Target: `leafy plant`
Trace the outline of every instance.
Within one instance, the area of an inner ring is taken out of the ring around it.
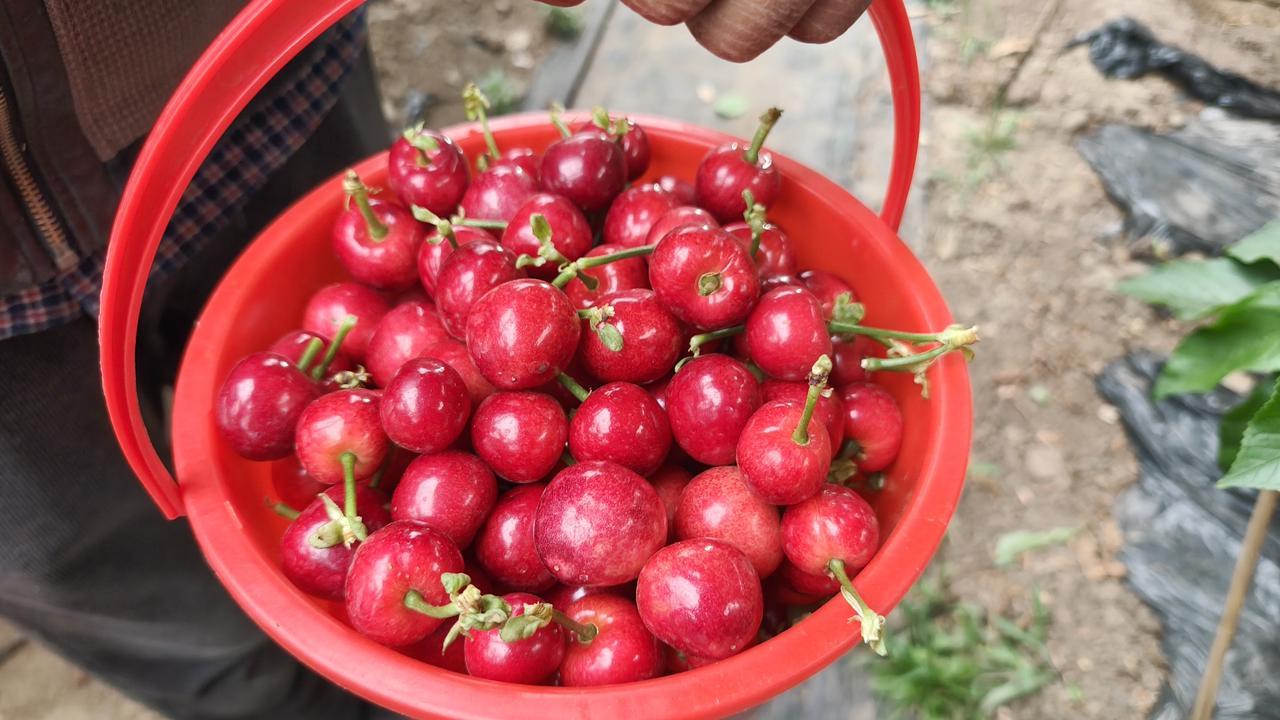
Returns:
[[[511,113],[518,108],[523,96],[516,83],[502,69],[492,69],[479,79],[477,85],[481,91],[489,100],[488,115],[497,116]]]
[[[581,14],[577,9],[572,8],[550,7],[547,12],[545,19],[545,28],[547,33],[553,37],[566,41],[576,39],[583,31],[585,23]]]

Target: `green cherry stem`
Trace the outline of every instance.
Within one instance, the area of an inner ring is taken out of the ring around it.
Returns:
[[[828,569],[841,585],[841,594],[853,609],[860,623],[863,642],[873,649],[878,655],[885,656],[886,652],[883,636],[885,618],[870,608],[854,587],[847,573],[843,559],[831,559],[828,564]]]
[[[918,365],[931,361],[955,349],[944,344],[922,353],[892,358],[864,358],[861,363],[864,370],[872,371],[885,370],[916,369]]]
[[[425,123],[421,122],[403,131],[403,137],[411,146],[417,150],[416,160],[419,167],[429,167],[432,163],[429,153],[439,151],[439,143],[435,138],[424,132]]]
[[[742,194],[745,203],[746,209],[743,215],[744,219],[751,231],[751,240],[750,253],[753,258],[758,255],[760,245],[766,222],[765,207],[755,202],[754,194],[747,188]]]
[[[760,123],[750,145],[744,153],[744,160],[753,167],[757,164],[759,153],[768,135],[781,116],[783,111],[777,107],[772,107],[759,117]]]
[[[427,603],[424,597],[416,590],[411,589],[406,594],[403,600],[403,605],[410,610],[438,619],[445,619],[455,617],[461,612],[454,602],[441,606],[437,606]]]
[[[585,401],[591,392],[566,373],[561,372],[558,376],[558,380],[562,386],[568,390],[579,402]]]
[[[359,320],[354,316],[348,315],[343,320],[320,362],[312,371],[312,378],[317,381],[324,377],[339,351],[344,340],[356,325]]]
[[[356,519],[356,482],[354,474],[357,457],[355,453],[348,451],[343,453],[340,457],[344,475],[344,515],[349,519]]]
[[[556,102],[551,104],[550,109],[550,121],[564,139],[570,137],[571,133],[569,129],[563,120],[562,115],[565,109],[560,103]]]
[[[308,369],[317,356],[324,347],[324,342],[320,337],[315,337],[310,340],[299,359],[296,366],[301,373],[307,373]]]
[[[614,262],[634,257],[646,256],[653,253],[656,245],[646,245],[633,248],[629,248],[618,252],[600,256],[583,257],[562,267],[560,274],[550,283],[556,287],[562,288],[582,271]]]
[[[272,502],[268,499],[267,503],[270,508],[278,515],[289,520],[294,520],[300,515],[300,511],[293,508],[283,502]]]
[[[455,217],[450,221],[453,226],[462,226],[476,228],[505,230],[508,225],[507,221],[492,219],[477,219],[461,217]]]
[[[745,325],[737,325],[709,332],[698,334],[691,337],[688,348],[690,353],[693,357],[697,357],[700,353],[700,348],[707,343],[741,334],[745,331]]]
[[[487,116],[487,110],[490,106],[490,101],[474,82],[470,82],[464,87],[463,94],[464,111],[467,119],[473,122],[479,121],[488,151],[489,157],[493,160],[499,159],[500,152],[489,126]]]
[[[806,397],[806,402],[799,422],[793,433],[792,438],[797,445],[806,446],[809,442],[808,426],[813,416],[818,399],[823,395],[829,375],[832,369],[832,363],[829,357],[824,354],[813,364],[808,380],[809,386]]]
[[[458,245],[451,220],[441,218],[426,208],[415,205],[410,205],[411,212],[416,220],[430,224],[435,227],[440,238],[448,241],[454,250],[458,249]],[[429,238],[428,241],[438,245],[439,239],[433,240]]]
[[[598,634],[598,627],[592,623],[581,623],[571,618],[561,611],[553,608],[552,613],[552,617],[553,621],[574,633],[577,637],[578,642],[585,645],[590,644]]]
[[[364,218],[369,235],[376,243],[381,241],[389,234],[389,229],[375,214],[369,200],[369,190],[362,182],[354,170],[348,170],[343,181],[343,189],[348,198],[354,200],[360,213]]]

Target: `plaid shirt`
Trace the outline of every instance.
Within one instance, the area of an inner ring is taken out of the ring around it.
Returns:
[[[275,96],[252,105],[235,119],[197,172],[182,197],[159,245],[151,277],[167,275],[181,267],[225,225],[227,217],[237,211],[298,148],[307,140],[337,101],[341,84],[359,56],[366,30],[364,9],[349,14],[303,52],[296,75],[279,86]],[[97,318],[105,255],[103,251],[84,258],[75,266],[40,285],[0,298],[0,339],[37,332],[71,321],[85,314]]]

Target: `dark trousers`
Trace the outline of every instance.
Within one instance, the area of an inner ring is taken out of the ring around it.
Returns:
[[[51,331],[0,341],[0,616],[84,669],[166,715],[181,718],[364,718],[375,710],[308,671],[275,645],[242,613],[208,569],[185,522],[165,522],[121,457],[109,426],[101,392],[95,322],[87,318]],[[149,292],[139,336],[139,393],[159,420],[163,388],[172,378],[194,316],[225,268],[262,224],[311,187],[348,164],[387,145],[368,54],[348,79],[342,100],[312,138],[187,269]],[[163,442],[163,421],[156,423],[152,436]]]

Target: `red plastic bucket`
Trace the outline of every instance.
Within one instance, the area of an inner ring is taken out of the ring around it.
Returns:
[[[360,3],[355,0],[259,0],[251,4],[213,44],[180,86],[151,133],[126,188],[109,245],[100,319],[101,365],[108,409],[123,452],[151,496],[169,519],[185,514],[210,566],[246,612],[289,652],[343,687],[391,709],[419,718],[695,718],[723,716],[759,704],[811,676],[860,641],[847,605],[837,596],[795,627],[738,655],[696,670],[638,683],[589,689],[523,686],[491,682],[444,671],[364,639],[345,624],[341,606],[316,600],[295,589],[278,568],[278,543],[285,523],[262,503],[271,465],[241,460],[219,439],[211,412],[217,388],[234,362],[296,326],[310,292],[343,274],[328,248],[329,228],[343,204],[339,178],[329,179],[283,214],[252,243],[216,289],[194,331],[179,374],[172,431],[177,482],[165,470],[142,424],[136,392],[134,345],[145,280],[165,225],[187,184],[222,132],[272,74],[326,28]],[[895,234],[910,183],[919,128],[919,86],[910,29],[901,0],[875,0],[870,13],[886,52],[895,105],[895,150],[890,185],[880,217],[822,175],[775,153],[785,188],[769,215],[795,239],[801,265],[837,272],[868,302],[871,324],[921,331],[938,329],[952,322],[945,302],[921,265]],[[884,384],[902,405],[907,430],[899,459],[888,471],[885,489],[871,498],[883,527],[883,547],[854,580],[873,609],[885,614],[902,598],[934,554],[960,495],[969,449],[972,405],[964,360],[951,354],[931,370],[932,398],[925,401],[909,377],[885,377]],[[671,173],[691,179],[700,156],[727,138],[716,132],[660,118],[636,117],[649,133],[653,151],[649,176]],[[544,115],[520,115],[492,122],[501,145],[542,148],[557,137]],[[481,151],[482,138],[472,125],[445,130],[470,157]],[[360,175],[374,185],[386,182],[384,153],[358,165]]]

